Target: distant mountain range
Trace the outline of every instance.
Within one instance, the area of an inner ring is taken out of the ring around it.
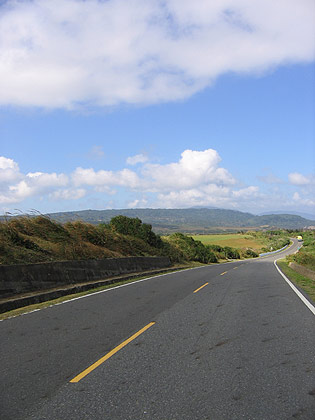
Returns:
[[[275,214],[279,215],[280,214],[284,214],[297,215],[302,217],[303,218],[308,219],[314,221],[315,219],[315,214],[306,213],[302,212],[288,211],[272,211],[268,212],[265,212],[258,215],[270,215]]]
[[[87,210],[72,212],[64,212],[47,214],[53,219],[62,222],[80,220],[94,224],[103,222],[108,223],[112,217],[119,215],[124,215],[130,217],[138,217],[145,223],[151,224],[155,232],[166,233],[178,231],[185,232],[207,233],[223,231],[231,231],[251,229],[267,229],[278,228],[299,229],[311,226],[315,226],[315,220],[310,220],[294,214],[271,214],[259,216],[234,210],[201,208],[191,208],[189,209],[132,209],[110,210]]]

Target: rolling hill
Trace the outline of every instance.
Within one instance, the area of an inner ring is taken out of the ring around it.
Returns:
[[[289,214],[272,214],[258,216],[248,213],[233,210],[201,208],[192,208],[188,209],[132,209],[110,210],[87,210],[72,212],[66,212],[52,213],[48,214],[49,217],[60,222],[64,222],[80,220],[95,224],[102,223],[108,223],[112,217],[119,215],[124,215],[130,217],[138,217],[145,223],[151,224],[155,232],[162,233],[169,233],[177,231],[185,232],[208,233],[223,231],[231,232],[244,229],[267,229],[276,228],[299,229],[315,225],[315,221],[304,218],[300,216]]]

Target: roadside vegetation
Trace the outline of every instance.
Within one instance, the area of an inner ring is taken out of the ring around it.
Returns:
[[[277,250],[282,248],[290,244],[290,235],[291,237],[290,231],[286,230],[268,230],[266,231],[255,231],[247,233],[253,238],[254,238],[262,244],[261,252],[269,252]]]
[[[289,243],[289,235],[288,231],[247,232],[231,235],[198,235],[193,237],[180,233],[174,233],[168,236],[161,237],[154,232],[150,224],[142,223],[141,219],[119,215],[112,218],[109,223],[101,223],[97,225],[79,221],[60,223],[40,214],[39,216],[23,216],[11,218],[0,222],[0,264],[25,264],[56,261],[113,258],[129,256],[168,256],[173,263],[214,263],[234,259],[257,257],[259,253],[274,250],[281,248]],[[303,259],[309,259],[306,255]]]
[[[306,268],[315,272],[315,231],[308,231],[304,232],[300,231],[290,231],[291,236],[302,236],[303,240],[303,245],[296,254],[289,255],[284,259],[278,261],[277,263],[279,267],[288,278],[294,283],[305,291],[311,299],[315,302],[315,282],[314,280],[303,275],[297,272],[289,266],[290,262],[296,263]]]
[[[289,231],[279,230],[273,231],[251,231],[233,234],[195,235],[191,237],[195,240],[199,240],[211,250],[214,251],[219,259],[229,258],[248,258],[257,257],[260,253],[274,251],[282,248],[290,243],[289,235],[290,237]]]
[[[236,233],[232,234],[216,234],[198,235],[194,235],[191,237],[195,240],[199,240],[206,245],[216,245],[233,247],[238,249],[243,248],[249,248],[257,250],[255,251],[260,251],[262,247],[262,242],[254,237],[249,233]]]
[[[129,256],[168,256],[173,263],[198,262],[202,263],[217,262],[218,258],[212,250],[200,242],[182,234],[174,234],[165,239],[154,233],[150,224],[142,223],[141,219],[122,216],[116,216],[107,224],[103,223],[96,225],[78,221],[62,224],[40,215],[41,216],[21,216],[0,222],[0,264],[26,264],[56,261],[113,258]],[[232,257],[226,254],[226,258]]]
[[[129,225],[119,216],[113,219],[111,223],[95,225],[79,221],[62,224],[43,216],[31,217],[21,216],[0,223],[0,264],[21,264],[69,260],[101,259],[128,256],[154,256],[169,255],[174,262],[180,261],[184,258],[181,253],[176,250],[164,245],[160,238],[152,232],[150,225],[143,225],[139,219],[129,220]],[[132,231],[138,228],[137,235]],[[121,233],[125,229],[126,233]]]
[[[288,266],[288,262],[284,259],[277,261],[277,264],[283,273],[294,283],[306,292],[311,299],[315,302],[315,281],[300,274],[295,271]]]
[[[300,235],[303,239],[303,245],[297,254],[292,255],[287,258],[287,261],[291,261],[301,265],[314,271],[315,271],[315,231],[301,232],[297,231],[293,233],[295,236]]]

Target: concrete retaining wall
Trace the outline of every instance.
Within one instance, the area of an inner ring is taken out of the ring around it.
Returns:
[[[103,279],[117,275],[145,271],[168,267],[172,265],[168,257],[127,257],[123,258],[98,260],[69,261],[59,262],[34,264],[26,265],[0,266],[0,298],[12,296],[18,294],[55,288],[59,286],[86,282]]]
[[[274,251],[268,252],[263,253],[259,254],[259,257],[270,255],[272,255],[280,252],[285,249],[289,246],[291,245],[289,244],[290,245],[286,245],[280,249]]]
[[[289,262],[289,267],[298,273],[302,275],[315,281],[315,271],[312,270],[298,264],[293,262]]]

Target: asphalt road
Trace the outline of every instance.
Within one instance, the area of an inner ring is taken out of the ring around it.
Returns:
[[[288,285],[275,268],[274,257],[209,266],[165,275],[113,289],[15,318],[0,322],[0,378],[0,420],[36,419],[77,420],[119,419],[128,420],[171,420],[306,419],[315,420],[315,352],[314,315]],[[76,383],[71,382],[76,376],[151,322],[155,322],[148,329]],[[288,251],[284,251],[281,255],[295,251],[296,244]]]

